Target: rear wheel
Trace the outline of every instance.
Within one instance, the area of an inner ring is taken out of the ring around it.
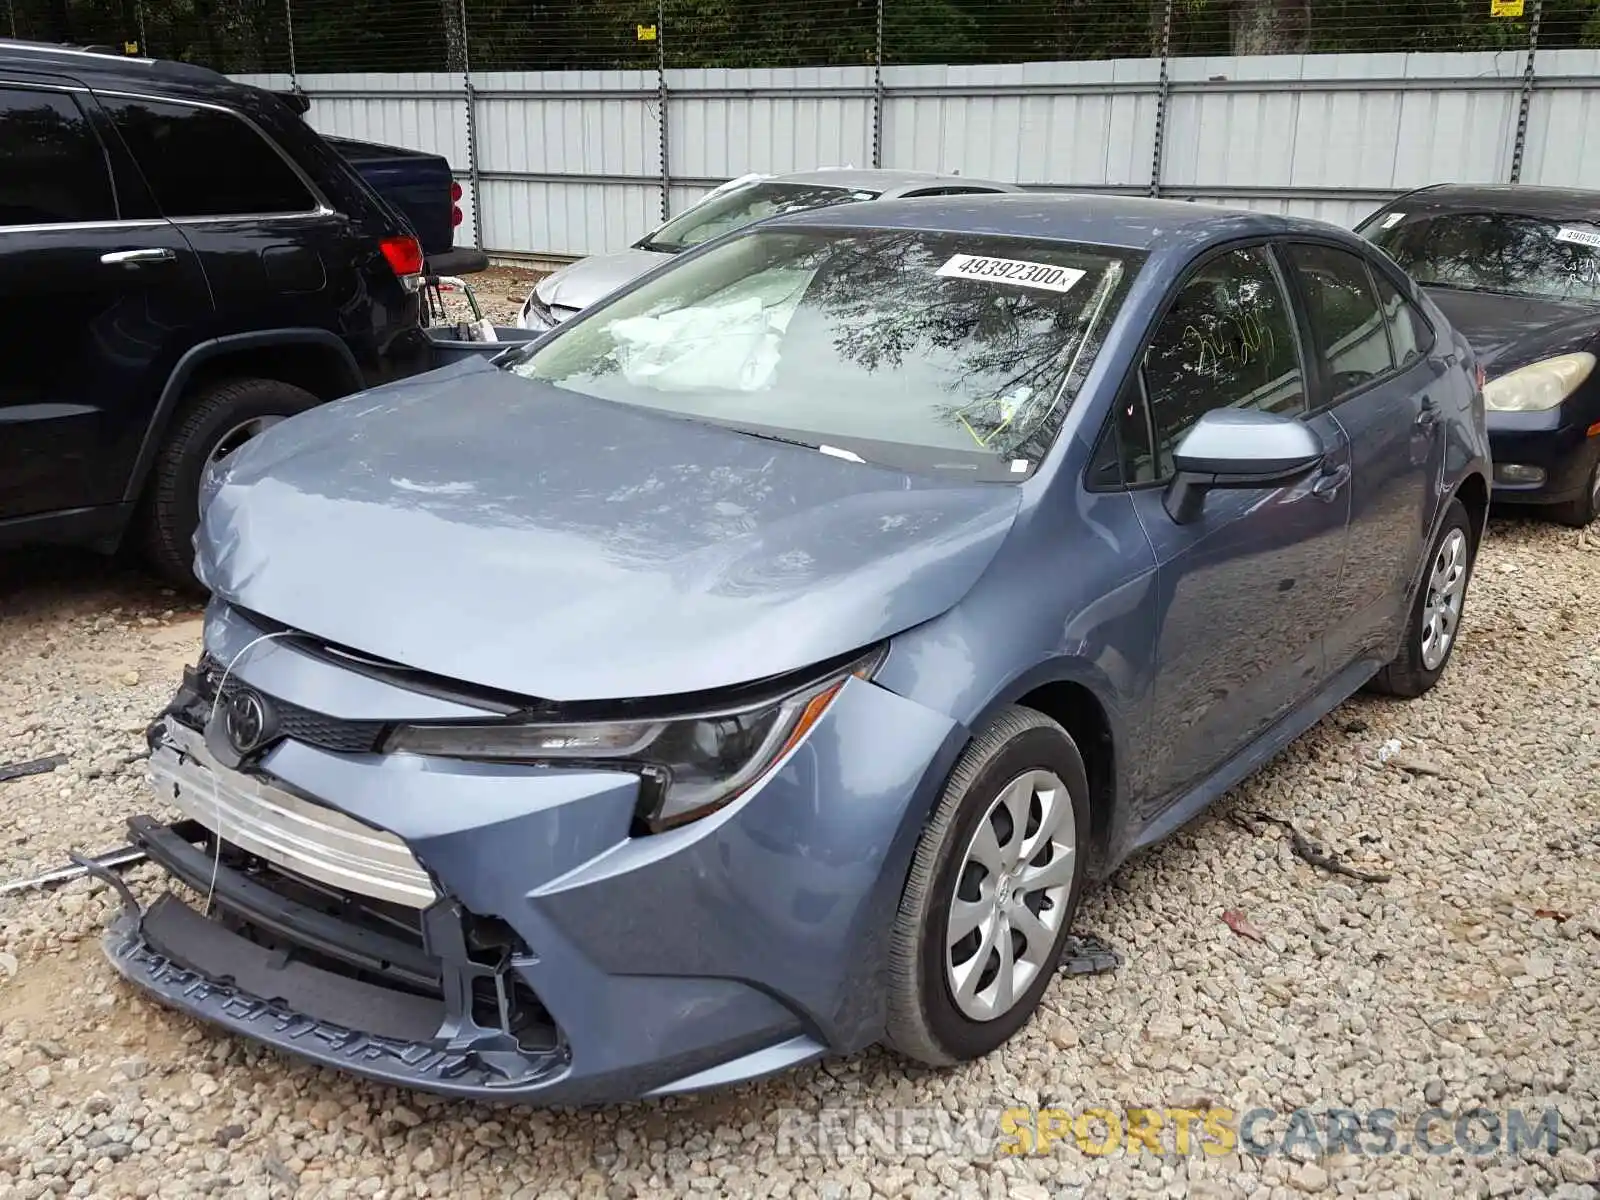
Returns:
[[[1417,697],[1431,689],[1443,673],[1453,651],[1458,636],[1476,550],[1469,515],[1459,499],[1452,499],[1442,526],[1433,543],[1425,575],[1414,602],[1400,654],[1375,677],[1370,685],[1373,691],[1405,698]]]
[[[199,519],[199,490],[206,468],[225,459],[275,423],[320,404],[319,398],[304,389],[276,380],[246,378],[205,385],[188,398],[156,460],[144,506],[144,549],[149,564],[169,582],[192,591],[200,587],[193,573],[193,536]]]
[[[1089,827],[1088,788],[1082,757],[1069,734],[1058,724],[1034,710],[1009,706],[979,732],[956,765],[918,845],[891,940],[886,1043],[907,1057],[929,1065],[946,1065],[988,1054],[1012,1037],[1031,1017],[1057,968],[1078,902],[1083,878],[1083,849]]]

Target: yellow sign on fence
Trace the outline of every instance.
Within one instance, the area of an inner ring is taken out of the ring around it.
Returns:
[[[1490,13],[1491,17],[1510,18],[1518,18],[1524,16],[1524,0],[1490,0]]]
[[[139,53],[139,43],[131,41],[125,41],[124,46],[124,53],[128,56],[137,56]]]
[[[636,25],[636,36],[638,41],[657,41],[657,25]],[[1518,11],[1520,12],[1521,0],[1514,0],[1518,5]],[[1493,0],[1494,3],[1501,3],[1505,0]]]

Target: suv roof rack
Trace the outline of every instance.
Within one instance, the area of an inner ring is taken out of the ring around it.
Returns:
[[[147,70],[154,74],[173,79],[204,80],[211,83],[226,81],[226,77],[209,68],[183,62],[122,54],[111,47],[96,44],[83,46],[32,40],[0,38],[0,57],[17,52],[40,55],[41,59],[76,60],[90,60],[97,66],[111,67],[121,65]]]
[[[49,54],[67,54],[108,58],[123,62],[153,64],[158,60],[124,54],[109,46],[97,44],[89,45],[79,45],[67,43],[56,43],[22,39],[0,38],[0,51],[11,50]]]

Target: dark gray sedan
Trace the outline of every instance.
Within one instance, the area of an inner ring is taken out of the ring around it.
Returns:
[[[1365,220],[1357,230],[1387,253],[1413,277],[1471,343],[1488,378],[1484,388],[1497,503],[1545,513],[1566,524],[1581,528],[1600,517],[1600,328],[1600,191],[1542,187],[1433,185],[1397,198]]]
[[[1436,683],[1454,648],[1490,493],[1484,410],[1471,353],[1434,305],[1377,250],[1331,225],[1180,203],[1104,198],[1013,196],[882,203],[814,211],[752,226],[685,255],[497,365],[467,363],[327,405],[268,430],[209,479],[197,568],[213,591],[202,658],[150,733],[156,796],[187,819],[134,818],[134,835],[171,874],[207,894],[209,915],[174,894],[117,918],[106,947],[123,975],[175,1007],[319,1063],[440,1092],[564,1104],[699,1090],[884,1041],[915,1061],[945,1065],[995,1051],[1030,1018],[1056,971],[1083,887],[1179,827],[1363,685],[1415,697]]]

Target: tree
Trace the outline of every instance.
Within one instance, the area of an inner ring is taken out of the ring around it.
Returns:
[[[1229,18],[1231,54],[1237,55],[1288,54],[1305,53],[1310,47],[1311,19],[1310,0],[1231,0]]]

